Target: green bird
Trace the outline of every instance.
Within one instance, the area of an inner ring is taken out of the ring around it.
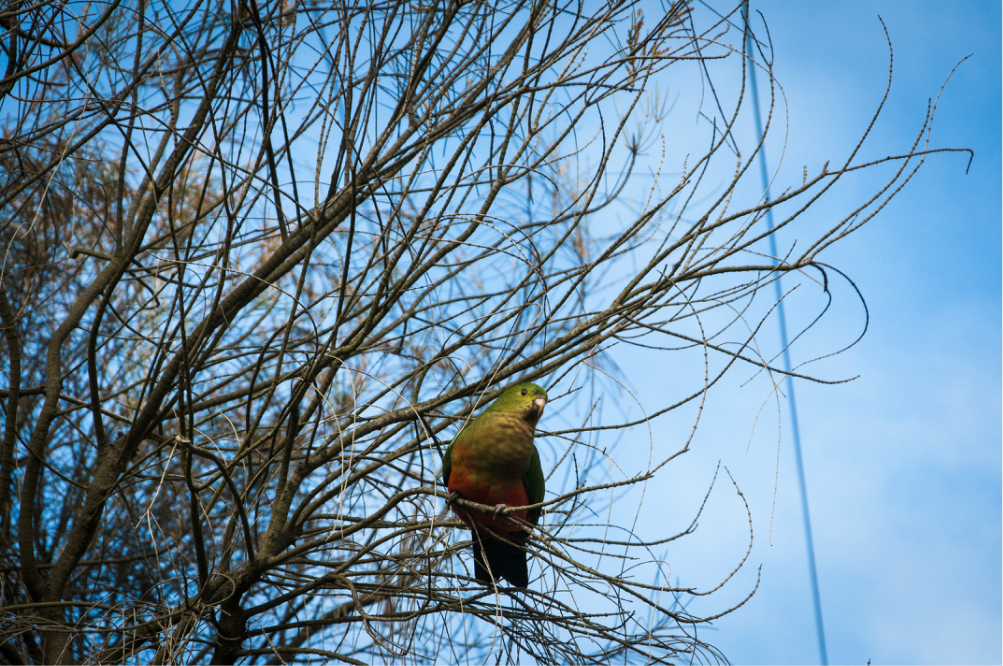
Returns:
[[[508,388],[478,417],[467,424],[449,445],[443,458],[442,477],[451,494],[449,500],[453,510],[471,530],[475,577],[479,581],[490,584],[494,580],[505,579],[518,588],[528,586],[527,554],[523,547],[528,535],[523,527],[500,513],[510,506],[523,506],[543,502],[545,490],[545,481],[539,454],[534,444],[534,432],[547,401],[547,391],[533,383],[521,383]],[[466,509],[452,503],[458,497],[482,504],[495,506],[494,512]],[[536,525],[542,510],[538,509],[516,511],[512,515]]]

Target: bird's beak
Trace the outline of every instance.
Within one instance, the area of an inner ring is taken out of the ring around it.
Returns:
[[[546,398],[541,396],[534,399],[533,403],[536,407],[542,416],[546,402]]]

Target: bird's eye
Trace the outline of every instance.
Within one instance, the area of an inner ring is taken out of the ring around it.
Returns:
[[[526,396],[528,392],[527,389],[522,389],[521,391],[521,395],[524,396]]]

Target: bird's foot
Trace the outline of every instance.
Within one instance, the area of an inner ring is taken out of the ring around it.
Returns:
[[[449,507],[460,497],[460,493],[455,491],[450,493],[446,500],[446,506]]]
[[[497,504],[494,509],[493,514],[494,519],[498,520],[506,510],[507,512],[509,508],[506,504]]]

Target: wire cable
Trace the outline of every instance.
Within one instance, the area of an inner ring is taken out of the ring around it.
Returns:
[[[815,619],[821,665],[827,665],[828,661],[810,517],[798,421],[793,378],[789,374],[785,377],[789,402],[796,467],[799,484]],[[778,275],[774,282],[776,295],[784,370],[790,374],[791,368],[784,304],[782,297],[781,280]],[[759,103],[755,63],[750,63],[749,72],[756,133],[759,140],[764,141]],[[761,177],[767,203],[770,199],[769,182],[764,142],[759,151]],[[775,235],[770,233],[768,238],[771,258],[775,266],[779,264]],[[752,58],[751,31],[746,29],[746,51],[751,62]],[[772,232],[774,228],[772,208],[766,211],[767,230]]]

